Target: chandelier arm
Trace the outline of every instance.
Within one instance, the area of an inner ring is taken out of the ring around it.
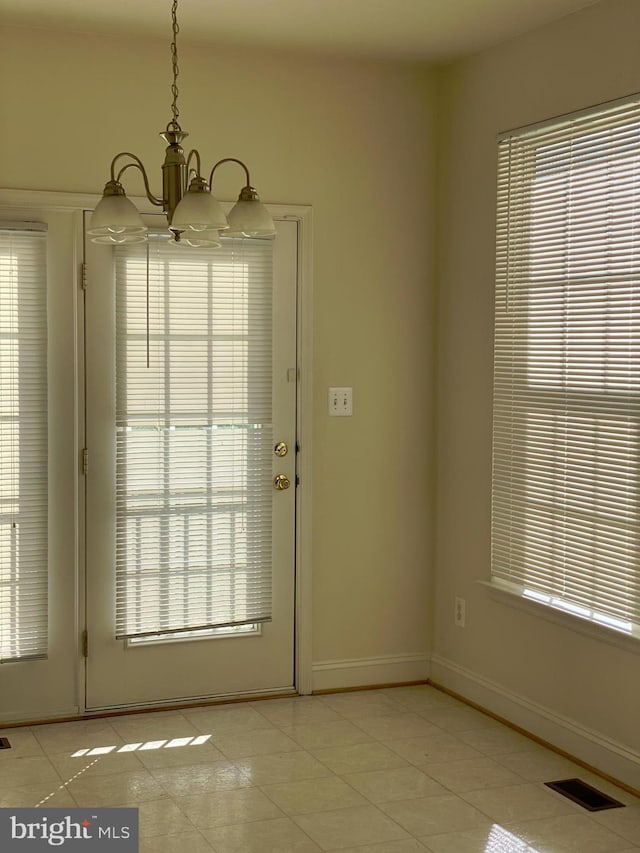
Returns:
[[[238,164],[244,169],[246,176],[246,184],[248,188],[251,184],[249,171],[244,162],[236,158],[230,157],[228,158],[224,158],[218,161],[213,167],[210,174],[209,183],[209,187],[212,188],[212,183],[215,170],[221,165],[228,162],[233,162]]]
[[[197,149],[192,149],[189,153],[187,157],[186,164],[186,179],[185,191],[187,188],[189,183],[190,177],[190,164],[193,157],[196,161],[196,168],[195,173],[197,178],[201,177],[201,160],[199,152]]]
[[[163,200],[157,198],[151,193],[147,173],[141,160],[135,155],[129,152],[121,152],[113,158],[111,165],[111,180],[117,180],[119,183],[121,175],[129,168],[132,167],[138,168],[142,174],[146,193],[148,200],[153,204],[157,206],[163,206]],[[120,158],[125,156],[132,158],[133,162],[128,163],[122,167],[116,177],[115,172],[115,164]]]

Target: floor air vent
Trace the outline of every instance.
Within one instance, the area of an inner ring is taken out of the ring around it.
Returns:
[[[548,787],[564,796],[586,809],[593,812],[613,808],[624,807],[624,804],[612,798],[586,783],[576,778],[564,780],[543,783]]]
[[[0,749],[7,749],[11,748],[11,745],[7,737],[0,737]]]

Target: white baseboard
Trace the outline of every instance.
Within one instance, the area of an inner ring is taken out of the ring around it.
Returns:
[[[312,686],[315,691],[384,684],[397,684],[405,682],[426,680],[429,676],[429,656],[424,653],[410,653],[393,656],[323,661],[312,663]]]
[[[640,778],[640,754],[627,746],[511,691],[496,683],[438,655],[432,655],[430,667],[432,682],[448,689],[600,771],[636,789]]]
[[[49,720],[54,721],[58,719],[63,719],[71,717],[77,717],[82,713],[77,705],[72,707],[61,709],[46,709],[36,712],[26,712],[22,711],[8,712],[0,714],[0,726],[6,726],[12,723],[24,723],[35,720]]]

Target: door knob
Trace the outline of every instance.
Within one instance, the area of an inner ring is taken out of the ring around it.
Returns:
[[[289,478],[283,474],[279,474],[274,477],[273,483],[274,489],[279,490],[285,490],[289,488],[291,484]]]

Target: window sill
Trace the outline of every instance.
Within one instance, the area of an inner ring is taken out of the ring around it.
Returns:
[[[607,643],[629,652],[640,654],[640,637],[624,633],[620,631],[541,602],[528,598],[517,592],[495,582],[482,580],[478,581],[487,591],[491,598],[500,603],[515,607],[528,613],[595,640]]]

